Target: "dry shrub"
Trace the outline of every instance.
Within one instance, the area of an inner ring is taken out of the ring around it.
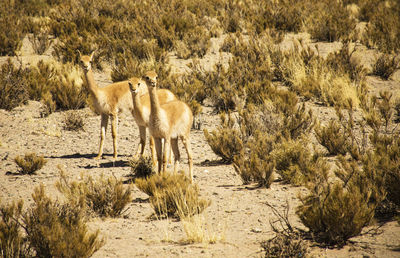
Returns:
[[[377,47],[381,51],[389,54],[398,52],[400,48],[400,5],[398,1],[389,1],[381,0],[377,1],[369,0],[367,1],[360,1],[362,19],[368,22],[366,34],[362,41],[368,46]]]
[[[373,69],[372,73],[375,75],[380,77],[385,80],[388,80],[390,77],[395,71],[399,66],[399,62],[396,56],[391,56],[387,54],[382,54],[377,60],[373,67]]]
[[[88,93],[87,87],[84,80],[83,81],[81,75],[78,71],[77,67],[71,64],[65,64],[60,67],[57,73],[56,82],[51,90],[52,95],[58,109],[64,110],[75,109],[79,109],[85,106]]]
[[[146,178],[152,175],[153,174],[155,174],[155,170],[153,166],[152,158],[150,157],[144,157],[142,156],[138,158],[135,157],[131,158],[128,162],[128,164],[131,168],[131,172],[129,176],[129,177],[134,178]]]
[[[84,130],[84,120],[81,114],[80,114],[76,111],[69,111],[71,112],[66,112],[64,116],[64,129],[70,131],[77,131]]]
[[[34,50],[36,54],[41,55],[49,48],[52,42],[49,38],[49,33],[47,32],[41,32],[37,34],[31,34],[28,36]]]
[[[317,157],[312,156],[310,150],[308,149],[307,138],[303,139],[295,140],[289,139],[289,140],[283,138],[282,142],[276,145],[271,153],[272,158],[275,162],[275,170],[281,177],[284,183],[290,183],[294,185],[301,185],[306,183],[312,175],[315,169],[315,165],[317,160]]]
[[[14,6],[13,2],[1,2],[0,5],[0,41],[0,56],[14,56],[21,46],[22,40],[25,35],[24,28],[25,17],[19,9]]]
[[[22,67],[22,62],[17,67],[12,63],[11,59],[7,59],[7,62],[1,66],[0,75],[0,108],[8,110],[11,110],[16,107],[27,102],[29,96],[27,89],[27,80],[25,75],[28,71]]]
[[[283,213],[278,211],[272,204],[266,203],[268,207],[272,210],[276,218],[274,221],[270,220],[270,224],[273,230],[276,235],[271,239],[262,242],[261,245],[265,253],[265,257],[307,257],[308,247],[305,241],[301,238],[301,234],[294,230],[293,226],[291,225],[288,217],[289,213],[289,205],[287,200],[286,202],[285,209]]]
[[[0,256],[5,258],[10,257],[30,257],[27,243],[25,238],[22,233],[21,227],[23,210],[22,212],[23,205],[23,201],[22,200],[6,205],[0,203]]]
[[[37,257],[90,257],[95,252],[104,244],[104,240],[99,238],[99,230],[91,234],[88,230],[83,211],[77,206],[69,204],[61,204],[52,200],[45,194],[45,190],[43,184],[39,187],[37,187],[32,195],[34,203],[24,216],[24,221],[27,238],[31,247],[35,252]]]
[[[335,155],[339,154],[344,155],[349,151],[350,145],[350,140],[349,136],[342,127],[340,123],[335,120],[331,120],[327,126],[323,126],[317,125],[314,130],[315,130],[315,134],[317,139],[319,143],[325,147],[328,151],[329,155]]]
[[[209,133],[207,129],[204,129],[204,134],[207,141],[214,153],[221,157],[223,161],[227,163],[231,163],[235,156],[239,154],[243,147],[243,142],[241,137],[241,133],[239,129],[235,127],[235,122],[233,118],[229,115],[221,114],[221,124],[219,128]]]
[[[369,224],[374,215],[374,211],[384,195],[381,190],[379,180],[372,174],[362,170],[355,161],[349,162],[342,157],[338,163],[339,169],[335,172],[337,179],[333,179],[328,176],[329,168],[327,164],[321,163],[319,173],[315,173],[314,177],[310,180],[307,186],[309,194],[305,196],[299,196],[302,203],[297,209],[297,213],[305,226],[308,227],[315,240],[323,242],[329,245],[344,245],[348,239],[359,234],[364,226]]]
[[[321,1],[313,0],[315,1],[310,1],[313,6],[309,9],[312,10],[309,15],[305,20],[305,30],[309,32],[312,37],[320,41],[329,41],[331,42],[339,40],[348,39],[354,29],[356,25],[356,20],[351,16],[349,12],[346,8],[345,4],[339,1],[328,1],[330,0]]]
[[[183,174],[160,173],[160,174],[153,175],[145,179],[136,179],[135,184],[139,189],[150,196],[150,202],[157,215],[165,216],[170,215],[182,218],[190,217],[201,212],[210,205],[210,200],[199,199],[199,189],[197,185],[191,184],[189,179]]]
[[[246,149],[242,149],[239,155],[235,156],[233,161],[236,172],[240,175],[242,180],[244,184],[255,182],[260,186],[264,187],[269,188],[273,180],[273,170],[275,165],[273,160],[268,156],[272,149],[273,144],[276,139],[270,135],[257,132],[256,131],[256,135],[246,144]]]
[[[28,153],[24,155],[26,156],[18,156],[14,159],[16,163],[21,169],[20,173],[23,174],[35,174],[36,171],[41,169],[47,162],[47,160],[45,160],[43,156],[39,156],[35,153]]]
[[[123,213],[125,208],[132,200],[131,191],[130,187],[125,188],[122,181],[117,179],[113,176],[106,178],[102,175],[99,178],[95,179],[90,176],[84,177],[82,176],[82,181],[75,181],[69,182],[67,179],[64,171],[60,168],[60,179],[56,185],[58,190],[65,195],[71,204],[79,205],[82,208],[89,213],[93,212],[99,216],[104,217],[118,217]]]

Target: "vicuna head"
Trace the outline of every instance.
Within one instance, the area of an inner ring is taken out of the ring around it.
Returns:
[[[93,51],[90,55],[90,56],[85,55],[81,55],[80,51],[78,49],[78,51],[80,58],[80,65],[85,72],[88,72],[91,68],[91,62],[93,58],[93,57],[95,51]]]
[[[147,83],[148,87],[156,87],[157,85],[157,77],[158,77],[156,72],[154,71],[148,71],[148,73],[147,71],[143,77],[143,80]]]
[[[131,78],[128,82],[131,93],[135,95],[139,93],[139,89],[141,85],[144,82],[138,78]]]

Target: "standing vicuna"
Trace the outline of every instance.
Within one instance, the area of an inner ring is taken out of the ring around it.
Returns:
[[[99,152],[96,159],[101,159],[103,152],[103,146],[109,118],[111,119],[111,127],[113,142],[113,152],[114,150],[113,158],[117,159],[117,143],[118,117],[119,113],[127,111],[133,112],[133,105],[129,88],[128,82],[124,81],[111,84],[101,88],[98,87],[94,79],[91,63],[93,58],[94,50],[89,56],[83,55],[78,51],[80,56],[80,64],[83,69],[87,83],[89,92],[92,99],[94,109],[101,115],[101,122],[100,143]]]
[[[162,171],[165,172],[166,170],[167,155],[170,151],[171,145],[175,157],[174,172],[176,173],[178,169],[180,158],[178,143],[178,138],[181,139],[185,147],[187,153],[189,166],[189,177],[192,182],[193,180],[193,176],[192,172],[193,168],[192,154],[190,142],[190,131],[193,120],[193,115],[191,110],[187,104],[181,101],[177,100],[162,104],[161,104],[157,95],[157,74],[153,71],[149,71],[142,77],[146,83],[150,97],[150,109],[149,128],[150,134],[154,137],[158,163],[158,172]],[[162,145],[162,139],[164,139],[164,149]]]
[[[144,95],[139,91],[143,91],[142,88],[148,90],[144,82],[138,78],[133,77],[128,82],[132,97],[133,107],[134,105],[133,114],[134,118],[139,128],[140,136],[140,142],[137,154],[139,154],[139,150],[142,157],[143,155],[145,146],[146,138],[146,129],[149,125],[150,109],[150,97],[148,93]],[[177,100],[176,96],[170,91],[166,89],[157,89],[157,95],[159,102],[161,105],[174,100]],[[154,149],[154,139],[150,134],[150,145],[152,153],[153,163],[154,165],[156,161],[156,155]]]

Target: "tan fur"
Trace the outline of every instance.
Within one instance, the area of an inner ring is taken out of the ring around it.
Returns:
[[[140,91],[143,88],[139,86],[145,86],[145,82],[137,78],[131,78],[128,83],[132,96],[132,100],[134,108],[133,115],[136,122],[139,128],[140,136],[140,142],[137,150],[137,154],[143,156],[145,146],[146,136],[146,128],[148,127],[150,114],[150,98],[149,94],[142,95]],[[166,89],[160,89],[156,91],[160,103],[162,104],[166,103],[170,101],[176,100],[176,96],[170,91]],[[156,161],[156,154],[154,148],[154,142],[153,137],[150,136],[150,145],[153,161],[154,165]]]
[[[157,95],[157,74],[153,71],[151,71],[146,73],[143,79],[146,83],[150,97],[150,109],[149,128],[150,134],[154,137],[158,163],[158,172],[166,170],[167,155],[172,147],[175,159],[174,172],[176,173],[178,169],[180,159],[180,155],[178,145],[178,138],[180,138],[184,145],[188,156],[189,170],[189,177],[192,182],[193,180],[193,176],[192,172],[193,168],[192,153],[190,143],[190,131],[193,120],[193,115],[191,110],[187,104],[179,100],[175,100],[161,105]],[[162,145],[162,139],[164,139],[164,149]]]
[[[91,64],[94,52],[92,52],[90,56],[80,54],[80,64],[84,72],[91,98],[92,98],[93,106],[96,112],[101,115],[101,120],[100,141],[99,152],[95,159],[101,158],[103,153],[103,146],[109,118],[111,119],[111,126],[113,142],[113,152],[114,150],[113,159],[117,158],[117,137],[118,115],[119,113],[128,111],[133,113],[133,106],[129,88],[128,81],[124,81],[111,84],[101,88],[98,87],[93,75]]]

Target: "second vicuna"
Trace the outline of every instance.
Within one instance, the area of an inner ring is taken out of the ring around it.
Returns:
[[[161,104],[157,94],[157,74],[153,71],[149,71],[142,77],[146,83],[150,97],[150,109],[149,128],[150,134],[154,137],[158,163],[158,172],[162,171],[166,172],[167,155],[170,151],[171,145],[175,159],[174,170],[175,174],[178,170],[180,158],[178,143],[178,137],[182,140],[187,153],[189,166],[189,177],[192,182],[193,180],[193,176],[192,172],[193,168],[192,154],[190,142],[190,131],[193,120],[193,115],[191,110],[187,104],[181,101],[176,100],[163,104]],[[164,139],[164,149],[162,145],[162,139]]]
[[[140,136],[140,143],[137,151],[137,155],[140,153],[141,156],[143,156],[145,146],[146,138],[146,129],[149,125],[150,109],[150,99],[149,94],[142,95],[140,91],[144,88],[147,89],[147,88],[144,82],[138,78],[131,78],[128,82],[129,86],[132,96],[132,100],[134,108],[133,113],[134,118],[139,128]],[[157,96],[160,104],[164,104],[171,101],[176,100],[176,96],[170,91],[166,89],[157,89]],[[156,154],[154,150],[154,142],[153,137],[150,136],[150,145],[152,153],[153,163],[154,165],[156,161]]]
[[[101,88],[98,87],[94,79],[91,62],[92,62],[94,51],[92,52],[90,56],[82,55],[78,50],[80,57],[80,64],[84,72],[88,87],[88,90],[93,101],[93,106],[96,112],[101,115],[101,120],[100,141],[99,152],[95,159],[101,159],[103,152],[103,146],[109,118],[111,118],[111,127],[113,142],[113,158],[117,159],[117,138],[118,116],[120,112],[128,111],[133,112],[133,106],[130,94],[128,82],[126,81],[114,83]]]

